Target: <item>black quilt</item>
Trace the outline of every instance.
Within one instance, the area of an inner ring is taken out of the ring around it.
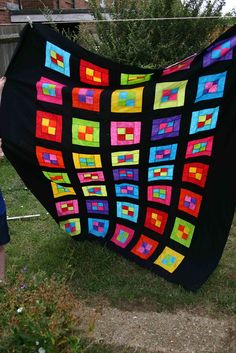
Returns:
[[[68,236],[80,239],[97,239],[113,250],[162,276],[191,290],[196,290],[203,284],[218,264],[227,239],[234,211],[235,201],[236,79],[236,27],[232,27],[205,50],[165,69],[149,70],[118,64],[89,52],[44,25],[34,24],[32,29],[28,24],[23,30],[20,42],[6,73],[7,81],[3,93],[0,115],[4,152],[27,186],[44,206]]]

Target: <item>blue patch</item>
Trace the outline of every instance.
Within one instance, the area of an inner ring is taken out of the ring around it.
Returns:
[[[125,197],[129,198],[138,199],[139,195],[139,186],[133,184],[123,183],[121,184],[117,184],[115,185],[116,195],[118,197]]]
[[[199,102],[199,101],[212,99],[219,98],[223,97],[226,78],[227,71],[222,73],[210,75],[199,77],[198,85],[197,94],[195,102]]]
[[[217,123],[219,111],[219,106],[215,108],[204,109],[202,110],[193,112],[192,115],[190,130],[189,134],[194,134],[203,131],[210,130],[215,128]]]
[[[117,202],[117,217],[123,218],[136,223],[138,218],[139,208],[139,206],[135,204],[127,202]]]
[[[96,218],[88,218],[88,229],[89,233],[90,233],[98,237],[105,237],[108,231],[109,225],[109,221],[107,220]]]
[[[173,160],[176,158],[177,146],[177,144],[173,144],[171,145],[167,145],[163,146],[153,147],[150,148],[149,163],[154,163]]]
[[[163,180],[171,180],[173,179],[174,165],[163,165],[159,166],[151,167],[148,169],[148,181]]]
[[[69,66],[70,58],[71,54],[57,46],[47,41],[46,44],[46,55],[45,66],[67,76],[70,76],[70,64]]]

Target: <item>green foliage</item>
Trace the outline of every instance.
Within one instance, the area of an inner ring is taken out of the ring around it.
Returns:
[[[25,273],[21,273],[14,279],[14,283],[8,283],[4,288],[0,289],[0,310],[1,314],[0,327],[0,338],[1,342],[0,353],[21,353],[25,352],[30,353],[38,352],[63,353],[78,353],[82,352],[82,344],[75,329],[77,325],[77,318],[73,314],[78,306],[78,302],[69,291],[64,282],[57,280],[53,278],[49,279],[43,273],[39,273],[31,278]]]
[[[106,9],[101,9],[97,4],[96,0],[89,0],[90,9],[96,20],[103,20],[108,17],[116,22],[96,22],[96,31],[88,25],[80,25],[80,31],[76,30],[68,35],[73,40],[78,42],[88,49],[122,63],[149,67],[162,67],[168,64],[173,63],[190,55],[201,50],[227,27],[227,21],[222,18],[218,19],[168,20],[125,21],[121,22],[114,20],[121,19],[131,19],[141,18],[145,19],[154,18],[189,17],[212,16],[220,16],[225,0],[185,0],[182,4],[182,0],[116,0],[112,2],[106,1]]]

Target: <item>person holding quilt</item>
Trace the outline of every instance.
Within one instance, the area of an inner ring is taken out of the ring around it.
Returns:
[[[4,247],[10,240],[6,216],[6,206],[0,189],[0,284],[4,281],[5,275],[5,251]],[[0,104],[1,102],[1,96],[4,85],[6,81],[6,77],[2,77],[1,79],[0,77]]]

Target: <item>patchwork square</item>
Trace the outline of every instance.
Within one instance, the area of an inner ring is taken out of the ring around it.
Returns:
[[[99,112],[100,110],[100,98],[101,94],[103,91],[102,89],[84,88],[73,88],[72,91],[72,105],[74,108],[78,108],[80,109],[94,111]]]
[[[195,102],[198,102],[203,100],[207,100],[219,98],[223,97],[226,78],[227,72],[223,72],[217,74],[209,75],[200,77],[198,83],[197,93]]]
[[[58,183],[60,184],[62,183],[67,184],[71,184],[71,182],[67,173],[59,172],[51,172],[43,171],[44,176],[54,183]]]
[[[109,84],[109,70],[101,67],[89,62],[82,59],[80,61],[80,81],[91,85],[108,86]]]
[[[186,154],[186,158],[189,158],[201,156],[211,156],[212,152],[213,142],[214,137],[213,136],[205,138],[196,140],[195,140],[188,142]]]
[[[167,205],[170,205],[171,200],[172,188],[171,186],[161,185],[155,185],[153,186],[149,186],[148,189],[148,201],[155,202]]]
[[[130,228],[123,225],[117,224],[116,223],[116,228],[114,234],[111,239],[111,241],[120,247],[123,248],[127,247],[127,246],[130,242],[132,239],[134,235],[134,230]]]
[[[120,84],[123,85],[130,85],[139,84],[150,80],[153,74],[154,73],[144,74],[131,74],[121,73],[121,77]]]
[[[137,185],[125,183],[121,183],[123,184],[115,184],[115,189],[117,198],[118,197],[125,197],[129,198],[138,199],[139,195],[139,186]]]
[[[150,229],[162,235],[164,233],[168,217],[168,214],[165,212],[152,208],[148,207],[147,209],[145,223],[145,227]]]
[[[188,81],[181,81],[177,82],[164,82],[158,83],[156,84],[155,95],[154,105],[153,110],[160,109],[170,108],[182,106],[184,105],[185,98],[185,94],[186,86]]]
[[[199,212],[202,200],[202,196],[186,189],[181,188],[180,196],[178,208],[183,211],[188,213],[195,217],[198,217]]]
[[[179,135],[180,126],[181,118],[181,114],[176,116],[166,118],[156,119],[153,120],[151,138],[152,141],[160,140],[161,139],[174,137]]]
[[[109,210],[108,201],[106,200],[86,200],[86,205],[88,213],[104,214],[108,214]]]
[[[78,173],[77,175],[81,183],[86,183],[98,181],[104,181],[104,175],[102,171],[98,171],[94,172],[88,172]]]
[[[192,114],[190,130],[189,134],[194,134],[200,132],[210,130],[215,128],[217,123],[219,111],[219,106],[215,108],[204,109],[202,110],[193,112]]]
[[[61,201],[56,203],[56,207],[57,213],[59,217],[62,216],[73,214],[75,214],[79,213],[78,201],[76,200],[69,200],[65,201]]]
[[[70,76],[70,63],[69,65],[70,59],[70,53],[47,41],[46,44],[46,55],[45,66],[62,74],[68,76]]]
[[[135,165],[139,163],[139,150],[135,150],[131,151],[123,151],[115,152],[111,153],[112,162],[112,166],[132,165]]]
[[[169,66],[165,69],[163,70],[162,75],[162,76],[169,75],[176,72],[189,69],[191,65],[191,64],[196,56],[196,54],[194,54],[189,57],[182,60],[174,64]]]
[[[172,180],[173,178],[174,169],[174,165],[164,165],[160,166],[150,167],[148,170],[148,181],[163,180]]]
[[[73,188],[71,187],[66,187],[56,183],[52,182],[51,185],[54,199],[55,198],[71,195],[75,195],[76,194]]]
[[[50,80],[49,79],[45,77],[41,77],[40,79],[41,80],[36,83],[37,95],[37,99],[41,101],[45,101],[50,103],[62,105],[63,101],[62,96],[62,89],[66,86],[58,82]]]
[[[88,218],[88,232],[91,234],[97,236],[95,237],[100,237],[104,238],[107,234],[109,227],[109,221],[104,219],[94,218]]]
[[[149,159],[149,163],[154,163],[167,161],[174,160],[176,157],[177,148],[177,144],[172,144],[170,145],[154,147],[151,147],[150,150]]]
[[[94,154],[89,154],[73,153],[73,157],[74,165],[76,169],[93,168],[100,168],[102,167],[100,155]]]
[[[167,271],[171,273],[173,273],[179,266],[183,260],[184,258],[184,256],[176,251],[166,246],[163,251],[159,256],[153,263],[161,267]]]
[[[182,180],[183,181],[195,184],[201,187],[205,187],[205,185],[208,173],[209,167],[208,165],[201,163],[199,163],[195,162],[197,163],[188,163],[184,165]]]
[[[81,229],[80,220],[79,218],[73,218],[71,219],[67,219],[69,220],[59,222],[60,228],[69,235],[72,236],[79,235],[81,233]]]
[[[51,141],[57,142],[61,142],[62,134],[62,117],[63,116],[54,114],[41,111],[37,111],[36,114],[36,137],[39,138]]]
[[[122,202],[118,201],[117,203],[116,201],[117,209],[117,217],[123,218],[136,223],[138,218],[139,208],[139,206],[135,204],[127,202]]]
[[[82,190],[84,194],[84,196],[88,197],[89,196],[96,196],[103,197],[107,196],[106,186],[104,185],[89,185],[91,186],[86,186],[82,187]]]
[[[236,36],[232,36],[231,38],[225,39],[216,43],[208,48],[206,51],[206,53],[203,58],[203,67],[206,67],[211,65],[219,61],[231,60],[233,56],[233,49],[236,45]]]
[[[176,217],[176,218],[173,229],[171,235],[171,239],[183,245],[188,248],[189,248],[192,240],[195,228],[196,227],[192,224],[180,218]]]
[[[138,181],[139,179],[139,171],[138,169],[126,168],[121,168],[119,169],[114,169],[113,172],[113,176],[115,181],[123,180]]]
[[[127,145],[138,144],[140,141],[141,126],[141,122],[111,122],[111,145]]]
[[[36,155],[40,166],[44,166],[52,168],[65,168],[64,163],[61,151],[50,149],[44,147],[36,146]]]
[[[117,90],[112,93],[111,102],[111,112],[118,113],[138,113],[142,111],[142,103],[143,91],[144,87],[138,87],[140,88],[136,88],[124,90]]]
[[[72,121],[72,144],[91,147],[99,147],[100,145],[100,124],[99,122],[81,119],[73,118]]]
[[[146,260],[153,254],[157,247],[159,243],[156,241],[142,234],[139,239],[137,243],[131,250],[132,253],[141,258],[145,260]]]

